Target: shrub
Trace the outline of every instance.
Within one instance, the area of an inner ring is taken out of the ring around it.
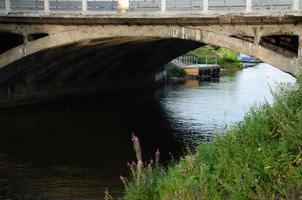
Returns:
[[[167,70],[168,77],[186,77],[187,75],[186,71],[182,68],[178,67],[172,67],[168,69]]]

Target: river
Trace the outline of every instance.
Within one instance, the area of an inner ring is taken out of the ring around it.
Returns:
[[[274,102],[269,88],[275,90],[280,82],[291,83],[296,82],[294,78],[266,64],[260,64],[256,67],[230,72],[223,72],[219,80],[208,82],[200,82],[196,80],[189,80],[182,84],[170,84],[154,92],[119,94],[78,101],[72,103],[62,102],[0,110],[0,200],[101,200],[107,187],[111,195],[116,197],[121,195],[123,187],[119,179],[119,175],[127,175],[129,172],[125,163],[135,159],[130,138],[133,131],[141,140],[145,160],[152,157],[158,147],[161,152],[161,158],[164,162],[180,156],[185,147],[193,142],[208,138],[212,135],[218,133],[242,119],[251,106],[263,101]]]

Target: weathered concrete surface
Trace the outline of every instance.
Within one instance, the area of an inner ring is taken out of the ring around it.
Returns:
[[[0,92],[1,98],[0,103],[7,105],[12,103],[14,105],[18,103],[22,104],[37,101],[47,101],[57,99],[64,97],[72,98],[99,94],[110,92],[133,90],[143,90],[153,88],[164,77],[159,73],[163,65],[178,56],[192,49],[196,48],[201,45],[198,42],[175,39],[167,39],[144,37],[112,37],[99,39],[86,40],[76,43],[69,43],[69,45],[52,47],[46,50],[37,52],[24,57],[4,67],[0,71]]]
[[[49,24],[82,25],[142,25],[192,25],[196,26],[201,25],[218,25],[216,24],[225,25],[229,24],[236,25],[241,25],[239,24],[247,25],[272,24],[276,25],[283,24],[296,24],[302,22],[302,11],[290,12],[270,12],[268,9],[267,11],[248,13],[234,13],[222,12],[216,13],[208,12],[210,13],[193,12],[191,11],[187,13],[183,12],[179,13],[167,12],[165,14],[154,12],[138,12],[122,14],[116,12],[109,14],[66,14],[66,12],[57,12],[53,14],[48,14],[36,12],[34,13],[20,13],[0,14],[0,20],[2,23],[35,24]]]
[[[29,42],[6,52],[0,56],[0,68],[5,66],[29,55],[55,47],[64,46],[102,38],[110,38],[131,37],[135,37],[164,38],[177,38],[185,40],[197,41],[203,44],[209,44],[226,47],[258,58],[284,71],[297,76],[300,72],[298,55],[295,57],[290,57],[285,54],[274,51],[275,50],[265,48],[259,44],[261,37],[272,35],[301,35],[301,25],[282,24],[277,26],[275,25],[226,25],[222,26],[218,25],[204,26],[189,26],[183,27],[179,26],[147,25],[143,26],[133,25],[129,26],[121,25],[117,26],[107,25],[97,25],[93,26],[83,25],[72,25],[68,26],[62,25],[24,25],[0,24],[1,31],[21,33],[25,35],[36,32],[44,32],[49,33],[49,36],[35,41]],[[242,36],[253,38],[252,42],[244,39],[238,38]],[[234,35],[239,37],[229,37]]]
[[[260,59],[286,72],[296,76],[302,73],[301,62],[301,50],[302,18],[296,12],[296,15],[282,16],[277,15],[271,16],[230,15],[222,16],[211,16],[205,17],[200,15],[181,18],[177,16],[146,17],[120,16],[116,17],[108,16],[77,16],[73,17],[43,16],[26,17],[22,16],[0,16],[0,31],[24,35],[25,43],[0,55],[0,89],[5,97],[0,99],[4,102],[10,102],[14,99],[23,101],[29,99],[47,99],[67,95],[89,95],[97,92],[128,89],[133,88],[142,89],[154,85],[154,74],[166,63],[190,50],[206,44],[210,44],[225,47]],[[48,36],[32,41],[27,40],[28,35],[36,33],[47,33]]]

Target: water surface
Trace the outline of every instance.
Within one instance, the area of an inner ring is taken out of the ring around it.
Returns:
[[[0,110],[0,199],[23,200],[98,200],[103,199],[104,190],[108,189],[113,196],[121,195],[123,187],[119,180],[119,175],[129,174],[125,162],[135,160],[130,139],[132,131],[136,133],[142,141],[144,160],[151,158],[158,146],[161,150],[162,160],[169,161],[172,156],[177,157],[181,154],[182,148],[193,140],[204,138],[216,131],[223,130],[226,126],[243,119],[244,114],[251,105],[266,100],[272,103],[273,98],[270,92],[270,86],[274,89],[279,82],[293,83],[296,79],[276,69],[261,63],[259,66],[238,71],[226,73],[218,80],[211,82],[200,82],[193,80],[189,80],[183,84],[170,85],[154,92],[119,94],[70,103],[55,103],[11,109]]]

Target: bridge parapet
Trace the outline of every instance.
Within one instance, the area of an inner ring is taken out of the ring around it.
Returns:
[[[137,11],[143,11],[147,12],[158,11],[164,12],[169,11],[200,11],[200,13],[204,13],[224,11],[229,13],[248,12],[255,12],[274,11],[276,10],[285,12],[298,11],[302,6],[302,0],[129,0],[129,8],[128,12]],[[113,11],[117,11],[118,5],[118,0],[0,0],[0,12],[2,11],[6,13],[25,12],[25,13],[32,12],[39,12],[43,14],[55,13],[59,11],[67,11],[74,14],[88,14],[90,12],[102,14],[104,12]]]

